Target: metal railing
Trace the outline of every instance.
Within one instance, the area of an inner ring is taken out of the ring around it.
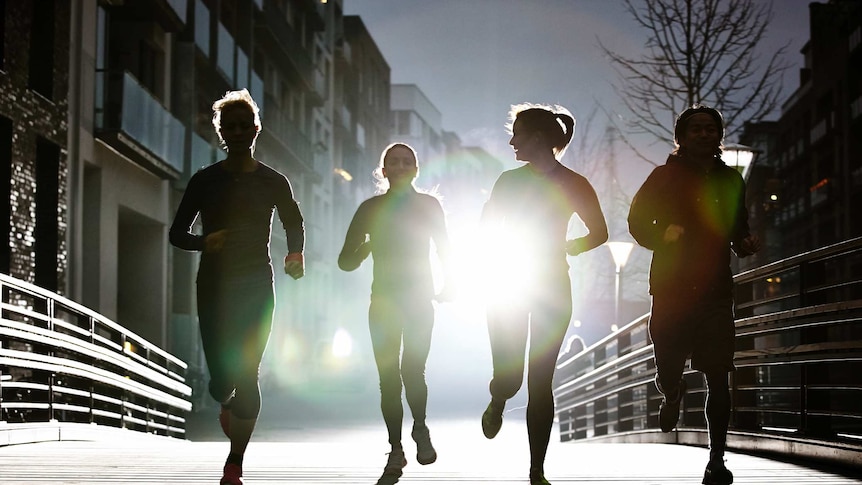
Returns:
[[[20,280],[0,274],[0,410],[0,423],[90,423],[174,437],[185,437],[185,413],[191,411],[191,389],[185,382],[185,363],[107,318],[61,296]]]
[[[736,372],[731,374],[732,409],[730,447],[807,455],[812,458],[849,463],[862,459],[862,237],[801,254],[738,274],[734,278],[736,298]],[[554,389],[562,440],[648,441],[706,444],[704,408],[706,391],[701,374],[689,370],[684,374],[689,388],[683,400],[679,432],[668,434],[658,432],[658,408],[662,397],[655,388],[653,350],[647,329],[648,313],[575,355],[562,355],[558,361]]]

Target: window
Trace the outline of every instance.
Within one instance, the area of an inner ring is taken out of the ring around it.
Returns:
[[[137,76],[140,83],[152,94],[158,98],[162,98],[161,85],[162,68],[161,53],[149,40],[141,40],[139,46],[139,63]]]
[[[58,287],[58,277],[57,273],[59,240],[58,231],[59,176],[60,148],[55,143],[39,138],[37,142],[36,151],[36,187],[35,248],[35,284],[51,291],[56,291]]]
[[[363,126],[361,123],[357,123],[356,128],[357,129],[356,134],[356,142],[363,150],[366,146],[366,134]]]
[[[394,134],[399,135],[410,135],[410,111],[401,111],[395,111],[393,117],[394,129]]]
[[[5,19],[2,21],[0,21],[0,70],[5,69],[5,30],[6,8],[6,0],[0,0],[0,19]]]
[[[11,203],[12,149],[12,121],[0,115],[0,234],[5,234],[7,235],[11,233]],[[8,237],[0,244],[0,273],[10,274],[11,251]]]
[[[249,64],[247,55],[245,53],[241,48],[237,47],[236,52],[236,79],[235,84],[237,89],[242,88],[250,88],[249,77]]]
[[[233,38],[225,26],[219,23],[218,30],[217,65],[219,69],[225,76],[229,83],[233,86],[235,79],[234,75],[235,61],[235,43]]]
[[[33,5],[33,16],[31,24],[29,62],[29,74],[28,87],[48,99],[53,99],[54,44],[54,0],[34,0]]]
[[[210,53],[210,13],[206,6],[201,0],[197,0],[195,4],[195,35],[195,43],[199,49],[203,52],[206,57],[209,57]]]
[[[95,62],[96,74],[95,80],[94,115],[94,121],[96,128],[103,128],[105,125],[105,97],[106,71],[107,67],[106,62],[107,36],[107,13],[104,8],[100,7],[97,10],[96,45],[96,58]]]

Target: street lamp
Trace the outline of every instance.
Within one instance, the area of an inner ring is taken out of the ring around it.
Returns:
[[[618,327],[620,322],[619,319],[619,314],[621,294],[621,272],[626,263],[633,248],[634,244],[630,242],[613,241],[605,243],[611,253],[615,266],[615,302],[614,325]]]
[[[728,165],[736,168],[742,175],[744,179],[747,178],[748,173],[759,151],[751,147],[744,145],[731,143],[723,146],[721,159]]]

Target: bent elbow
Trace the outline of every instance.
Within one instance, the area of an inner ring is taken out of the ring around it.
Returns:
[[[358,266],[352,261],[342,253],[340,254],[337,262],[339,269],[346,272],[350,272],[355,270]]]

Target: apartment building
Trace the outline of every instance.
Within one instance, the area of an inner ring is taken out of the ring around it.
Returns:
[[[314,371],[342,373],[346,367],[332,358],[336,340],[346,334],[358,343],[366,340],[364,310],[346,315],[338,299],[356,297],[357,281],[346,283],[335,262],[348,222],[359,202],[375,193],[374,173],[380,153],[389,142],[390,68],[359,17],[344,17],[342,0],[37,0],[25,2],[1,2],[0,42],[0,158],[0,217],[9,241],[0,247],[0,271],[66,295],[188,361],[192,383],[205,381],[205,367],[199,347],[195,290],[198,255],[172,248],[167,233],[188,180],[197,170],[224,157],[211,124],[211,104],[228,90],[247,88],[260,106],[263,127],[254,156],[288,176],[306,220],[306,277],[296,282],[278,271],[287,246],[275,223],[271,251],[276,268],[277,309],[267,370],[293,366],[292,375],[313,378]],[[265,374],[265,386],[295,385]]]
[[[740,141],[762,151],[751,173],[748,201],[753,218],[752,224],[767,244],[760,261],[774,260],[862,235],[862,222],[853,212],[862,204],[862,116],[862,3],[846,0],[831,0],[826,3],[810,3],[810,39],[801,52],[804,57],[799,86],[783,104],[780,118],[775,122],[749,123]]]
[[[67,134],[70,128],[67,119],[69,101],[69,26],[66,20],[70,13],[69,1],[42,0],[30,2],[0,2],[0,12],[4,21],[0,24],[0,161],[0,234],[6,235],[6,242],[0,245],[0,272],[63,294],[68,291],[69,253],[66,238],[70,220],[67,208],[70,177],[70,157]]]
[[[333,234],[340,228],[334,216],[333,192],[339,179],[333,169],[339,165],[334,124],[335,51],[342,22],[341,1],[297,0],[84,0],[72,3],[71,21],[69,139],[75,153],[70,157],[69,196],[69,295],[190,362],[190,379],[204,381],[205,368],[199,346],[194,290],[198,255],[172,248],[166,235],[188,179],[195,171],[224,157],[211,124],[211,104],[228,90],[247,88],[260,106],[263,127],[254,156],[288,176],[307,222],[306,277],[296,282],[281,273],[279,263],[287,250],[283,235],[275,223],[271,251],[276,271],[277,309],[269,359],[281,359],[263,367],[271,369],[290,365],[313,368],[315,350],[334,333],[333,319],[329,316],[335,267]],[[263,375],[266,386],[282,386],[273,375]]]

